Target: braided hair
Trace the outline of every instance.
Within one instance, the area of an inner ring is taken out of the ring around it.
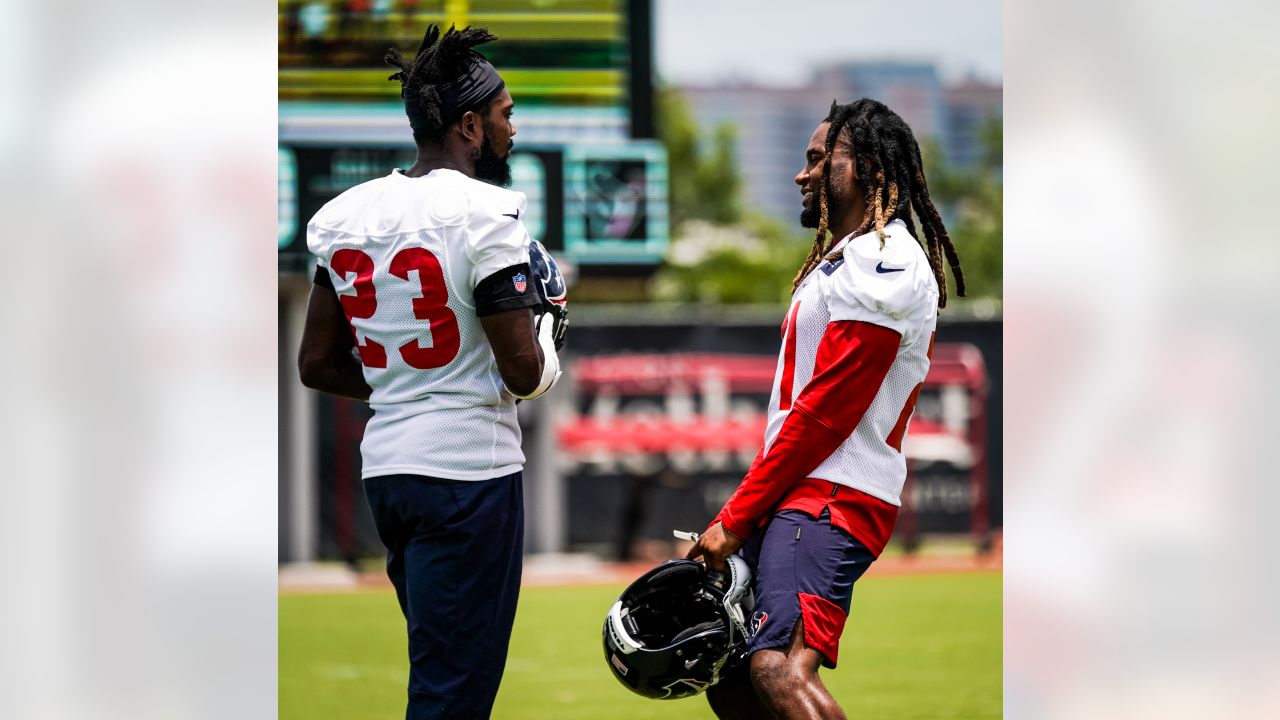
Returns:
[[[406,102],[415,102],[427,121],[426,130],[414,130],[414,142],[438,148],[444,141],[445,133],[459,118],[446,116],[438,91],[439,86],[456,78],[467,70],[476,58],[484,58],[473,48],[498,39],[484,28],[467,27],[459,31],[452,24],[441,40],[439,26],[432,24],[427,29],[413,61],[409,61],[395,48],[390,48],[384,57],[385,63],[400,69],[387,80],[399,80]]]
[[[843,106],[834,101],[824,122],[830,123],[825,142],[825,150],[818,193],[820,216],[818,227],[809,255],[793,283],[793,292],[814,267],[824,259],[835,260],[827,255],[838,238],[827,238],[829,216],[828,207],[831,156],[840,133],[847,130],[852,146],[853,160],[857,181],[863,190],[866,212],[854,234],[859,236],[875,229],[883,246],[885,237],[884,226],[895,217],[903,221],[914,238],[918,235],[910,212],[914,209],[925,235],[925,248],[939,288],[939,308],[945,308],[947,300],[947,288],[943,260],[944,255],[955,279],[957,295],[963,297],[965,293],[964,279],[958,256],[940,216],[929,195],[918,145],[909,127],[899,116],[882,103],[864,98]]]

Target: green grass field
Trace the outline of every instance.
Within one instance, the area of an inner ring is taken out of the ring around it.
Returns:
[[[985,719],[1001,717],[1001,576],[996,573],[866,578],[855,589],[853,611],[843,636],[839,669],[823,672],[824,681],[851,718]],[[407,666],[403,620],[390,590],[327,595],[282,594],[279,606],[279,717],[283,720],[392,720],[403,717]],[[492,717],[498,720],[616,720],[714,718],[701,697],[664,703],[633,696],[614,680],[604,663],[600,635],[604,614],[623,587],[602,587],[525,588],[522,594],[505,675]]]

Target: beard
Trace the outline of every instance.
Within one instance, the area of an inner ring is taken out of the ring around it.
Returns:
[[[817,190],[815,191],[808,207],[802,208],[799,218],[802,227],[812,229],[818,229],[821,219],[821,209]],[[841,204],[829,194],[827,201],[829,219],[838,216],[842,209]]]
[[[499,155],[491,146],[488,138],[492,135],[486,123],[484,137],[474,167],[476,178],[487,183],[506,188],[512,184],[512,176],[509,160],[513,142],[509,143],[506,155]]]
[[[821,211],[816,199],[812,201],[810,206],[802,209],[799,218],[801,227],[814,229],[819,228]]]

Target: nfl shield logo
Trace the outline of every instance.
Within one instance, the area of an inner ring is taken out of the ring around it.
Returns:
[[[519,273],[512,277],[515,290],[520,293],[525,292],[527,286],[526,277],[523,273]]]

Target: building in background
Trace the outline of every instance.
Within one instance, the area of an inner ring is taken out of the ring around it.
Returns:
[[[985,124],[993,118],[1002,118],[1002,87],[970,79],[945,89],[946,118],[944,147],[949,161],[955,167],[966,169],[974,167],[982,159],[981,132]]]
[[[949,165],[970,168],[981,156],[980,131],[985,121],[1002,116],[1002,86],[970,79],[949,87],[940,80],[935,64],[929,62],[863,61],[832,64],[816,68],[808,84],[792,88],[772,88],[736,83],[713,86],[687,86],[679,88],[702,131],[709,134],[720,124],[729,123],[736,127],[735,151],[743,177],[744,197],[747,206],[789,223],[794,222],[800,210],[799,193],[792,179],[803,163],[803,154],[811,134],[834,98],[844,102],[863,96],[883,101],[901,115],[920,139],[935,138]]]
[[[800,193],[792,181],[801,164],[805,148],[816,124],[815,117],[821,119],[832,97],[831,90],[814,87],[787,89],[764,88],[748,85],[731,85],[712,87],[680,87],[701,132],[708,139],[717,126],[728,123],[736,128],[735,154],[742,177],[743,202],[746,207],[793,223],[800,210]]]
[[[840,91],[838,97],[843,103],[857,97],[869,97],[883,102],[900,115],[919,137],[938,136],[945,125],[946,112],[944,95],[935,64],[928,62],[882,61],[840,63],[819,67],[814,74],[814,84]]]

